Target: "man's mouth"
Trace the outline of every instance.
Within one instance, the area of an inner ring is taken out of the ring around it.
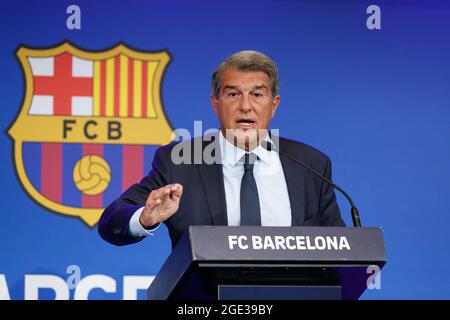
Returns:
[[[255,122],[254,120],[248,119],[241,119],[236,121],[238,125],[238,127],[244,129],[248,129],[252,127]]]

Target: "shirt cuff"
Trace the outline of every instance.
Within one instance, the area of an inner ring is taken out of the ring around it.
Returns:
[[[150,235],[154,236],[153,232],[159,227],[159,223],[155,228],[149,230],[145,229],[142,225],[139,220],[144,207],[142,207],[135,211],[135,212],[131,218],[129,224],[129,232],[131,236],[138,238],[146,237]]]

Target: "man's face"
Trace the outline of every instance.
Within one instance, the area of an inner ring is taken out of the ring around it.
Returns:
[[[221,78],[220,89],[218,99],[213,93],[211,100],[214,110],[219,119],[223,135],[232,143],[244,149],[250,150],[254,148],[264,139],[271,120],[275,114],[280,100],[279,95],[272,99],[272,92],[270,88],[270,80],[268,75],[263,72],[243,72],[231,69],[224,71]]]

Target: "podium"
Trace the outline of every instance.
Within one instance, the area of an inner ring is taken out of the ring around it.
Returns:
[[[377,272],[386,264],[386,257],[382,232],[381,228],[313,227],[255,227],[191,226],[177,244],[148,289],[148,299],[155,300],[261,300],[358,299]]]

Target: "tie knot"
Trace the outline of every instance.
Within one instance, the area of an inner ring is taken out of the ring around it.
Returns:
[[[257,156],[253,153],[246,153],[243,158],[244,169],[246,173],[248,171],[253,171],[253,167],[256,160],[257,160]]]

